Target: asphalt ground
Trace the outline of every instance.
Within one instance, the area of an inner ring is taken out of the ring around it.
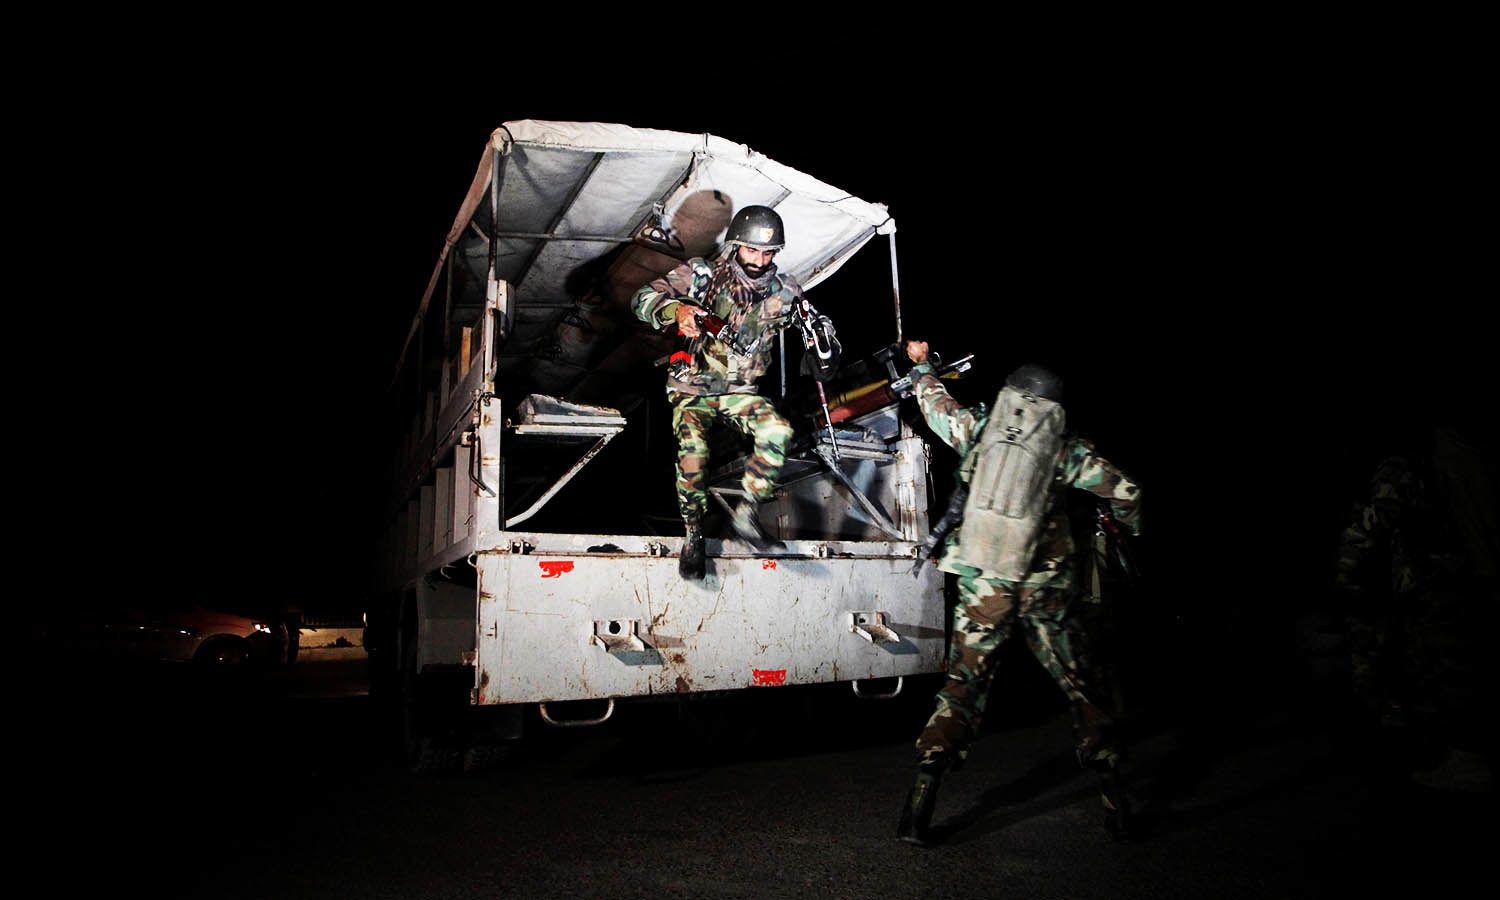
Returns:
[[[535,719],[511,756],[491,769],[414,775],[386,754],[388,733],[367,690],[362,649],[336,647],[305,652],[293,669],[231,682],[204,682],[177,670],[81,677],[32,695],[33,725],[19,755],[31,782],[18,814],[22,875],[52,889],[147,891],[160,897],[506,897],[1065,898],[1280,898],[1385,895],[1398,888],[1457,894],[1490,871],[1492,794],[1445,793],[1416,786],[1408,773],[1433,753],[1415,734],[1357,727],[1339,714],[1337,687],[1311,674],[1215,686],[1208,678],[1138,677],[1127,775],[1138,828],[1128,843],[1106,839],[1091,781],[1073,764],[1067,713],[1039,672],[1012,659],[968,766],[944,780],[934,821],[940,844],[922,849],[895,840],[896,817],[912,776],[911,742],[928,709],[921,690],[889,703],[843,702],[826,693],[755,692],[727,703],[631,707],[597,729],[544,729]],[[88,864],[58,867],[59,852]]]

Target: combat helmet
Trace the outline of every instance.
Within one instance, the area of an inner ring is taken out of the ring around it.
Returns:
[[[1006,385],[1015,389],[1057,402],[1061,402],[1063,391],[1063,380],[1051,370],[1037,364],[1027,363],[1018,367],[1007,376]]]
[[[763,205],[750,205],[739,210],[733,217],[727,229],[725,243],[731,245],[741,245],[763,250],[781,250],[785,244],[784,228],[781,217],[771,208]]]

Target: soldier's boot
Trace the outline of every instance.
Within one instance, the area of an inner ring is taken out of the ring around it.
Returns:
[[[935,841],[930,828],[942,772],[941,768],[924,766],[919,769],[915,784],[909,792],[903,805],[897,828],[897,836],[900,840],[920,846],[931,846]]]
[[[759,503],[746,497],[739,502],[730,523],[736,534],[749,543],[758,551],[776,550],[784,549],[785,543],[771,539],[763,529],[759,520]]]
[[[705,577],[706,565],[706,554],[705,541],[701,528],[688,527],[679,559],[679,574],[683,579],[701,580]]]
[[[1130,839],[1132,826],[1131,817],[1132,813],[1118,766],[1110,763],[1110,765],[1096,769],[1103,809],[1103,824],[1106,832],[1113,841],[1121,843]]]
[[[1100,793],[1105,831],[1113,841],[1126,841],[1130,835],[1131,813],[1120,768],[1126,750],[1117,737],[1106,733],[1101,727],[1101,719],[1096,708],[1082,703],[1074,703],[1072,710],[1073,714],[1076,758],[1080,766],[1095,774]]]

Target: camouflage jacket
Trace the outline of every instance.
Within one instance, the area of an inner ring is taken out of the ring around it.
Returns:
[[[1078,488],[1108,501],[1116,522],[1134,536],[1140,534],[1141,518],[1139,486],[1115,465],[1096,453],[1091,441],[1075,435],[1067,435],[1057,464],[1046,502],[1042,535],[1028,573],[1019,583],[1032,586],[1047,585],[1065,590],[1073,584],[1077,560],[1076,544],[1067,511],[1067,488]],[[911,371],[916,399],[927,425],[937,436],[965,458],[979,443],[978,439],[988,421],[988,411],[981,405],[975,410],[964,407],[951,397],[929,363],[915,365]],[[986,577],[956,556],[958,530],[948,536],[937,567],[942,571]]]
[[[1336,563],[1335,581],[1341,585],[1386,590],[1397,596],[1430,589],[1448,589],[1464,584],[1474,571],[1484,572],[1464,550],[1465,543],[1457,533],[1458,519],[1436,486],[1439,479],[1419,454],[1395,454],[1379,462],[1369,482],[1367,493],[1342,532]],[[1459,489],[1476,493],[1482,485],[1471,477]]]
[[[724,319],[739,335],[743,345],[752,348],[748,356],[740,356],[722,342],[704,336],[691,342],[692,365],[683,378],[668,377],[669,390],[692,394],[756,393],[758,379],[768,370],[775,351],[775,335],[795,324],[794,313],[802,296],[801,286],[789,275],[771,271],[764,279],[767,290],[755,303],[737,304],[726,287],[712,297],[707,297],[714,273],[714,261],[696,256],[637,290],[631,303],[637,317],[659,331],[675,326],[675,315],[678,303],[685,300],[701,306]]]

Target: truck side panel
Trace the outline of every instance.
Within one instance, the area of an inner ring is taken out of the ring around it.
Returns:
[[[702,582],[681,579],[675,556],[487,553],[480,556],[477,703],[484,704],[637,697],[907,676],[941,669],[945,631],[939,574],[929,565],[919,579],[910,576],[911,558],[760,558],[733,554],[732,542],[709,548],[710,573]],[[793,544],[788,551],[814,549]]]

